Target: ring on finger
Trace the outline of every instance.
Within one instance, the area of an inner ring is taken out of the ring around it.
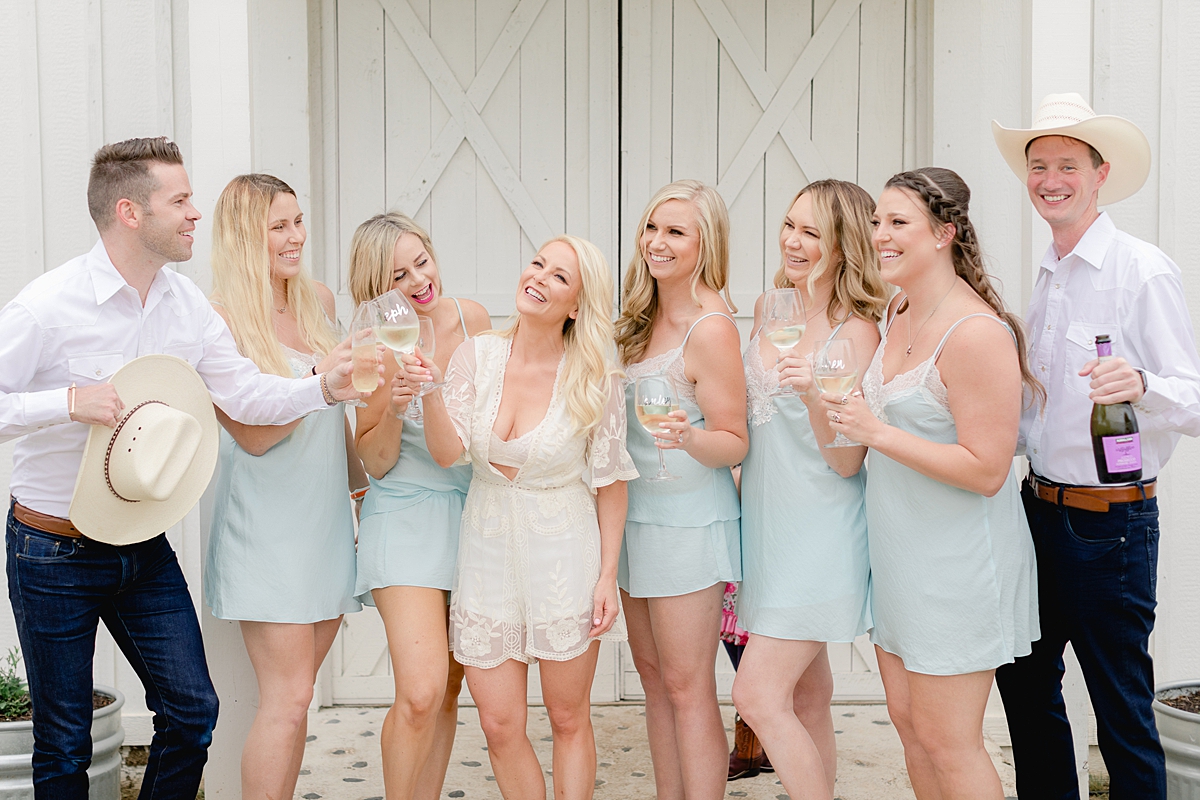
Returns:
[[[841,405],[845,405],[849,403],[849,399],[848,395],[844,394],[843,397],[840,402]]]
[[[841,420],[840,419],[840,412],[834,414],[833,421],[835,423],[840,424]]]

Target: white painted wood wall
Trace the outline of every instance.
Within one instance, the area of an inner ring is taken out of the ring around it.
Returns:
[[[136,135],[170,135],[183,146],[200,209],[207,214],[230,176],[252,169],[276,172],[297,188],[312,223],[308,258],[315,274],[338,287],[350,223],[338,216],[340,160],[358,132],[339,130],[339,54],[327,38],[347,0],[32,0],[0,4],[0,93],[8,102],[0,146],[0,303],[34,277],[88,248],[96,238],[84,204],[88,158],[101,143]],[[866,1],[856,23],[863,46],[856,61],[840,38],[831,52],[837,81],[858,70],[859,141],[853,176],[845,131],[820,129],[828,121],[819,87],[809,95],[814,142],[837,177],[854,177],[874,192],[898,159],[905,167],[933,163],[957,168],[974,189],[973,217],[1011,305],[1023,309],[1031,281],[1031,260],[1043,247],[1022,190],[993,149],[989,120],[1028,121],[1042,92],[1067,88],[1089,95],[1098,111],[1131,117],[1148,132],[1155,158],[1150,182],[1137,196],[1109,209],[1120,227],[1162,246],[1181,266],[1194,324],[1200,321],[1200,259],[1188,241],[1191,188],[1200,180],[1200,159],[1190,134],[1200,126],[1200,55],[1186,45],[1200,33],[1200,7],[1188,0],[1070,0],[1086,14],[1086,47],[1065,47],[1045,25],[1056,0],[1011,0],[981,5],[942,0]],[[710,33],[678,42],[661,32],[669,2],[627,0],[621,16],[641,23],[626,30],[625,72],[678,69],[717,72],[722,101],[690,96],[691,85],[624,86],[627,108],[640,104],[650,116],[624,115],[622,164],[639,164],[606,201],[593,191],[616,168],[575,137],[595,130],[573,113],[556,121],[567,147],[553,191],[529,188],[544,217],[595,238],[620,265],[628,256],[632,233],[616,229],[617,208],[626,219],[659,184],[687,172],[719,182],[761,110],[762,77],[747,79],[730,43],[717,49]],[[1200,542],[1188,528],[1200,509],[1200,449],[1185,438],[1163,475],[1159,621],[1153,644],[1159,681],[1200,674],[1200,568]],[[786,143],[775,137],[730,203],[734,214],[734,287],[743,310],[771,271],[777,210],[789,193],[774,176],[817,177],[788,162]],[[495,259],[503,275],[482,274],[491,251],[472,236],[469,247],[437,237],[444,259],[471,265],[469,291],[495,295],[492,312],[504,312],[502,292],[533,244],[498,212],[490,234],[507,255]],[[777,35],[776,17],[742,13],[747,6],[729,1],[726,6],[775,87],[782,83],[799,43]],[[110,643],[100,640],[96,678],[130,689],[130,743],[148,740],[148,720],[135,708],[141,692]],[[216,677],[245,696],[247,674],[236,662],[237,633],[205,620]],[[479,170],[456,149],[446,169],[479,210],[505,210]],[[172,536],[193,586],[198,588],[203,525],[198,511]],[[676,140],[649,135],[665,126],[680,133],[699,124],[731,144],[692,155],[674,152]],[[494,25],[449,60],[456,77],[466,87],[497,33]],[[877,51],[903,39],[905,65],[883,81],[863,80]],[[479,116],[498,129],[497,144],[512,162],[524,157],[503,130],[522,114],[485,105]],[[207,219],[185,272],[207,286]],[[703,34],[697,15],[716,3],[679,0],[673,8]],[[900,156],[866,140],[902,124]],[[561,29],[579,36],[584,22],[559,1]],[[16,643],[10,615],[0,610],[0,648]],[[589,72],[588,97],[614,88]],[[497,84],[493,104],[513,93],[507,72]],[[564,54],[577,71],[591,69],[578,48]],[[9,474],[11,445],[0,445],[0,480]],[[803,9],[803,3],[763,4],[767,12]],[[383,188],[411,177],[390,167]],[[591,106],[575,97],[556,102],[577,111]],[[221,724],[228,730],[236,716],[228,700]],[[435,192],[425,221],[437,229]],[[598,219],[606,202],[610,207],[608,235]],[[394,197],[371,189],[380,209]],[[425,13],[434,14],[442,0],[425,0]],[[587,186],[586,194],[561,190],[569,183]],[[818,0],[818,24],[831,2]],[[1061,86],[1081,74],[1086,85]],[[889,104],[900,97],[900,117]]]

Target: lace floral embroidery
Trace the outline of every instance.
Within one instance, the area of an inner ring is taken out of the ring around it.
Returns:
[[[760,352],[760,341],[759,336],[756,332],[744,354],[745,373],[747,388],[747,409],[749,422],[756,427],[766,424],[778,410],[770,394],[778,388],[778,372],[775,367],[765,368]]]

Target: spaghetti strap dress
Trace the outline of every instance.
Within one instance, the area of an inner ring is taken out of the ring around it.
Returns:
[[[707,468],[682,451],[668,450],[663,453],[667,469],[680,479],[666,482],[635,480],[628,485],[629,504],[618,574],[618,585],[632,597],[663,597],[684,595],[720,583],[741,580],[740,525],[740,504],[730,468]],[[678,392],[680,409],[687,411],[691,426],[704,429],[704,418],[696,402],[695,387],[685,376],[683,354],[688,340],[698,324],[711,316],[721,317],[736,325],[730,316],[714,311],[695,320],[678,347],[625,368],[626,415],[636,420],[635,378],[662,371],[672,376]],[[654,475],[658,469],[658,451],[653,437],[639,425],[628,426],[627,449],[641,475]]]
[[[872,586],[872,642],[902,659],[907,670],[934,675],[963,674],[993,669],[1031,652],[1031,643],[1040,637],[1034,548],[1019,493],[1019,483],[1013,469],[998,493],[993,498],[947,485],[899,463],[877,451],[870,452],[866,499]],[[949,444],[957,441],[955,423],[936,362],[948,338],[963,321],[980,315],[1005,324],[990,313],[968,314],[949,328],[930,358],[885,384],[881,367],[887,331],[864,377],[863,392],[874,415],[886,423],[930,441]]]
[[[346,481],[345,412],[340,404],[307,415],[289,435],[262,456],[250,456],[223,428],[220,433],[219,467],[203,583],[206,602],[218,619],[311,624],[361,609],[354,597],[355,573],[354,528]],[[320,356],[302,353],[283,347],[296,377],[308,374]]]
[[[581,656],[589,647],[594,593],[601,567],[601,546],[595,496],[598,489],[618,481],[631,481],[638,475],[625,449],[626,418],[619,377],[611,376],[609,395],[600,423],[588,432],[581,432],[570,415],[560,384],[562,363],[545,417],[534,429],[511,441],[501,440],[493,430],[503,391],[506,367],[511,351],[511,338],[484,333],[460,345],[447,370],[443,392],[447,410],[465,451],[463,458],[474,467],[462,515],[457,568],[451,593],[450,636],[455,658],[464,665],[490,669],[512,658],[529,664],[539,659],[565,661]],[[600,639],[620,640],[626,637],[620,623]],[[518,469],[511,481],[494,464]]]
[[[372,477],[360,513],[355,594],[362,603],[374,606],[371,590],[391,586],[407,586],[449,590],[453,582],[462,512],[472,473],[471,465],[465,464],[442,469],[434,460],[426,446],[422,421],[403,420],[400,455],[395,465],[379,481]],[[470,340],[459,305],[459,319],[466,342]]]
[[[810,422],[807,405],[797,396],[769,396],[779,385],[776,367],[765,368],[760,352],[760,332],[753,337],[744,357],[748,396],[749,448],[741,472],[743,578],[738,593],[737,615],[741,626],[752,633],[780,639],[828,642],[851,642],[870,628],[869,597],[870,568],[866,512],[864,503],[865,469],[844,479],[825,462]],[[840,325],[829,338],[837,337]]]

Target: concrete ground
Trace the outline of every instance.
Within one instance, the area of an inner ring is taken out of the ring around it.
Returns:
[[[383,800],[379,733],[386,709],[341,707],[322,710],[310,715],[309,742],[295,797],[305,800]],[[888,800],[913,797],[905,772],[901,744],[883,705],[834,705],[833,712],[839,747],[837,797],[843,800]],[[650,758],[646,743],[644,707],[638,704],[594,705],[592,713],[598,753],[596,800],[651,800],[655,796]],[[448,798],[499,800],[476,710],[468,706],[460,710],[459,733],[441,796]],[[774,774],[765,774],[727,784],[726,797],[753,800],[787,800],[788,796]],[[530,707],[529,734],[546,772],[549,797],[551,742],[549,724],[543,707]],[[1002,761],[1000,748],[989,740],[988,746],[1008,796],[1015,796],[1012,767]],[[733,707],[725,704],[721,711],[732,743]]]

